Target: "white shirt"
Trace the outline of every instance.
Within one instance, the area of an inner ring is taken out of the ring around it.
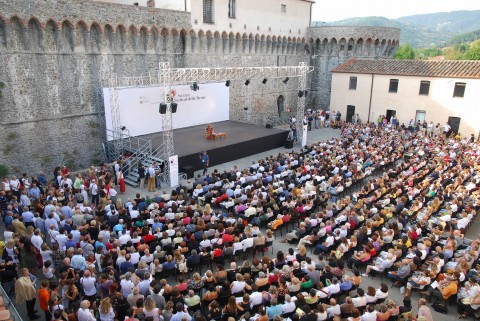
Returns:
[[[231,290],[232,294],[234,294],[243,291],[245,287],[246,283],[243,281],[235,281],[232,283],[232,287]]]
[[[366,297],[364,296],[360,297],[357,297],[352,299],[352,303],[353,303],[355,307],[361,307],[366,306],[367,302],[366,301]]]
[[[377,312],[375,311],[371,312],[365,312],[362,316],[361,320],[364,321],[376,321],[377,317]]]
[[[292,312],[296,310],[296,306],[294,302],[288,302],[282,305],[282,312],[283,314]]]
[[[121,291],[124,297],[128,297],[128,296],[131,292],[134,286],[133,282],[129,280],[124,279],[120,281]]]
[[[262,304],[262,293],[257,291],[258,292],[252,292],[252,294],[250,294],[250,301],[252,306],[258,305]]]
[[[137,252],[131,254],[130,262],[133,264],[138,264],[138,263],[140,259],[140,254]]]
[[[82,277],[80,280],[81,285],[82,283],[84,294],[87,296],[91,296],[95,295],[97,291],[96,289],[95,282],[96,284],[96,279],[90,276],[91,277]]]
[[[41,249],[41,245],[43,244],[43,240],[40,236],[34,235],[31,237],[31,241],[35,247],[39,250]]]
[[[337,305],[327,308],[327,312],[330,317],[332,317],[336,315],[341,315],[341,311],[340,306],[338,303]]]
[[[87,309],[80,308],[78,311],[78,321],[96,321],[96,319],[91,311]]]

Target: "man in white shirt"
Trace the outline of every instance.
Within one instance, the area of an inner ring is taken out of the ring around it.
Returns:
[[[97,206],[99,202],[98,186],[96,183],[95,179],[92,179],[90,187],[90,191],[92,196],[92,199],[91,200],[94,205]]]
[[[376,312],[373,304],[369,304],[371,305],[368,305],[366,310],[362,316],[361,321],[376,321],[377,319],[377,312]]]
[[[285,302],[282,306],[282,312],[283,314],[290,313],[296,310],[296,306],[294,302],[291,301],[291,298],[289,294],[286,294],[285,297]]]
[[[58,244],[59,244],[59,248],[60,250],[64,250],[65,249],[65,245],[68,240],[68,236],[66,235],[66,231],[64,227],[60,228],[60,232],[55,238]]]
[[[91,276],[91,272],[89,270],[85,270],[83,277],[80,280],[80,284],[82,284],[84,293],[84,298],[89,301],[93,302],[95,298],[97,290],[96,287],[96,280],[95,278]]]
[[[358,296],[354,298],[352,298],[352,303],[353,303],[355,307],[365,307],[367,303],[367,302],[364,291],[362,288],[357,288],[357,292]]]
[[[263,297],[262,292],[260,292],[259,293],[258,288],[254,283],[252,286],[252,292],[250,295],[250,299],[251,305],[252,307],[262,305]]]
[[[31,241],[34,246],[40,251],[41,249],[41,245],[43,244],[43,240],[42,236],[43,236],[39,228],[34,231],[34,235],[31,237]]]
[[[329,317],[332,318],[336,315],[340,316],[341,314],[341,312],[340,305],[338,305],[335,299],[331,298],[329,307],[326,309]]]
[[[94,315],[93,310],[89,310],[90,306],[90,302],[87,300],[85,300],[80,303],[80,308],[77,313],[77,315],[78,321],[96,321],[96,319]]]

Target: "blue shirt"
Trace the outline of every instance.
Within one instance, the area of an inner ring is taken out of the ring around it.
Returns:
[[[269,320],[271,320],[277,315],[281,315],[282,313],[282,306],[277,304],[278,305],[268,307],[266,310],[266,311],[267,316],[268,314]]]
[[[128,272],[129,268],[132,267],[133,269],[134,265],[130,262],[124,261],[126,262],[122,262],[120,266],[121,274],[126,274],[124,273]]]
[[[152,226],[152,231],[154,231],[155,232],[157,228],[161,229],[159,230],[162,231],[163,225],[163,224],[159,222],[160,223],[154,223]]]
[[[71,260],[71,264],[70,264],[74,269],[85,270],[86,268],[86,261],[84,257],[80,255],[76,254],[78,255],[74,255]]]
[[[76,244],[78,244],[72,240],[72,241],[70,240],[66,242],[65,245],[67,251],[70,248],[76,248]]]
[[[25,211],[27,212],[23,212],[22,215],[23,221],[24,223],[28,223],[33,222],[34,216],[34,214],[29,211]]]

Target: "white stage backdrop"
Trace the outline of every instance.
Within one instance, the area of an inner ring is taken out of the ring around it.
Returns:
[[[181,128],[203,124],[229,120],[229,88],[223,83],[209,83],[207,84],[199,84],[200,90],[196,91],[191,90],[189,85],[176,86],[172,86],[171,89],[176,91],[176,96],[174,100],[178,105],[177,111],[173,116],[173,129]],[[118,93],[119,102],[120,120],[121,125],[126,127],[129,131],[131,136],[138,136],[162,131],[162,119],[159,113],[160,95],[161,90],[160,87],[146,87],[144,88],[134,88],[120,89]],[[103,88],[105,112],[106,128],[112,131],[112,124],[109,88]]]

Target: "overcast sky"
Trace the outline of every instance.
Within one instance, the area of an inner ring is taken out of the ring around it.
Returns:
[[[352,17],[379,16],[383,16],[389,18],[396,18],[404,16],[419,14],[439,12],[445,12],[461,10],[480,10],[480,1],[476,0],[382,0],[349,0],[343,1],[333,0],[315,0],[316,2],[313,7],[312,21],[323,21],[327,22],[336,21]]]

